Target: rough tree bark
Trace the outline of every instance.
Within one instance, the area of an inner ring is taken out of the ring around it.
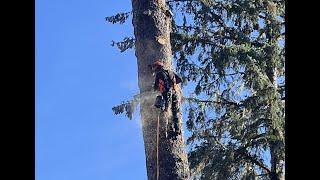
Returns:
[[[163,59],[167,69],[172,69],[172,55],[170,42],[171,20],[170,16],[166,14],[166,7],[165,0],[132,0],[134,33],[136,40],[135,45],[136,49],[135,54],[137,58],[139,88],[142,95],[140,105],[140,111],[142,124],[146,158],[147,172],[148,180],[157,180],[157,167],[159,167],[159,180],[172,180],[189,179],[189,171],[188,164],[182,130],[181,110],[179,110],[179,127],[180,134],[178,135],[176,140],[167,138],[166,135],[166,123],[172,123],[172,112],[169,111],[166,113],[160,111],[154,107],[155,96],[150,94],[154,80],[152,73],[148,66],[154,62],[157,58]],[[157,121],[158,117],[160,121],[160,134],[158,150],[159,160],[157,164]],[[179,90],[179,107],[181,100],[181,90]]]

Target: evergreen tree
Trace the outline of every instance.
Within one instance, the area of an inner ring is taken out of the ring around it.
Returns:
[[[168,0],[167,5],[173,13],[171,40],[172,49],[177,69],[187,84],[194,87],[194,93],[187,97],[182,98],[187,105],[187,128],[192,134],[187,141],[190,149],[188,158],[192,172],[193,179],[282,179],[284,175],[284,137],[285,113],[284,108],[285,88],[284,27],[285,5],[283,0]],[[116,45],[123,50],[135,46],[119,46],[124,43],[130,44],[130,41],[126,40]],[[130,38],[131,42],[136,39]]]
[[[131,102],[123,104],[114,108],[115,113],[120,113],[126,111],[130,118],[135,104],[140,103],[140,114],[142,125],[144,143],[145,147],[147,174],[149,180],[172,180],[170,179],[180,180],[189,179],[189,169],[186,150],[182,130],[182,120],[180,106],[180,90],[177,90],[178,122],[174,122],[170,104],[167,111],[161,111],[154,106],[155,100],[157,95],[153,92],[153,86],[155,79],[149,66],[151,65],[158,59],[164,60],[164,64],[167,69],[172,69],[172,55],[170,39],[171,25],[171,16],[167,10],[165,0],[132,0],[133,16],[132,23],[134,27],[134,31],[135,39],[134,43],[135,47],[135,54],[137,58],[138,70],[138,76],[140,95]],[[124,22],[124,20],[129,14],[123,13],[106,19],[112,22]],[[116,43],[120,49],[125,49],[133,45],[132,38],[126,38],[124,42]],[[177,135],[169,131],[167,127],[176,125]]]
[[[284,69],[284,1],[246,0],[223,0],[217,1],[202,0],[198,1],[191,0],[187,1],[173,1],[170,7],[183,10],[177,12],[182,19],[182,23],[173,22],[172,44],[178,70],[186,79],[195,83],[194,97],[185,98],[189,102],[187,128],[192,132],[192,136],[187,140],[190,146],[189,159],[194,175],[202,179],[279,179],[283,177],[284,161]],[[264,156],[269,156],[270,160]]]

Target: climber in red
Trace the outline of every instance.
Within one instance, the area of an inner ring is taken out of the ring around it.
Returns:
[[[181,83],[182,81],[180,77],[175,73],[171,71],[164,69],[164,65],[163,61],[159,60],[157,60],[153,63],[152,68],[155,73],[155,77],[154,90],[158,91],[162,94],[156,98],[156,100],[155,107],[160,108],[164,111],[167,111],[170,103],[171,104],[172,114],[173,116],[174,132],[178,133],[178,115],[179,109],[178,102],[178,98],[176,93],[177,89],[177,84]]]

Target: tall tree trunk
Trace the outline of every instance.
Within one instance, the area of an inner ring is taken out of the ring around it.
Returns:
[[[165,60],[165,67],[172,70],[172,55],[170,42],[171,20],[170,16],[166,15],[166,7],[165,0],[132,0],[133,14],[133,20],[134,32],[136,40],[135,44],[138,69],[138,77],[140,93],[142,95],[140,105],[141,105],[140,110],[145,148],[147,171],[148,180],[157,180],[158,175],[160,180],[170,180],[189,179],[189,171],[188,164],[182,130],[182,123],[181,112],[179,109],[179,129],[180,133],[176,136],[176,140],[170,139],[166,137],[166,124],[172,122],[172,112],[162,112],[154,107],[155,96],[147,92],[152,92],[152,87],[154,80],[152,73],[148,66],[154,62],[157,58]],[[157,143],[157,126],[158,118],[160,124],[159,139],[159,143]],[[178,98],[181,99],[181,90],[179,90]],[[181,102],[179,99],[179,107]]]

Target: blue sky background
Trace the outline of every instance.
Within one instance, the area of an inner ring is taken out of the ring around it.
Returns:
[[[133,28],[130,20],[123,25],[114,25],[105,22],[105,17],[121,12],[131,11],[131,0],[118,1],[98,0],[36,0],[36,16],[35,21],[36,37],[36,90],[35,94],[36,108],[36,153],[35,166],[36,180],[101,180],[146,179],[145,156],[141,129],[137,115],[131,122],[123,116],[115,116],[110,109],[122,101],[128,99],[138,92],[137,81],[137,67],[133,49],[121,54],[116,48],[110,46],[112,40],[119,41],[125,37],[133,35]]]

